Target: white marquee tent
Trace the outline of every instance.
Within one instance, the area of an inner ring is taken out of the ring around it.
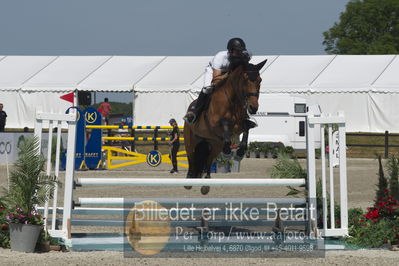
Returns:
[[[71,105],[58,97],[64,94],[75,91],[133,92],[135,125],[165,125],[171,117],[175,117],[180,123],[187,107],[202,87],[204,70],[211,56],[189,56],[185,57],[171,56],[0,56],[0,102],[5,104],[4,110],[8,113],[7,127],[14,128],[33,127],[34,111],[38,106],[44,111],[62,112]],[[307,98],[311,102],[319,104],[323,112],[345,111],[348,123],[348,132],[382,132],[386,130],[399,133],[399,57],[395,55],[331,55],[309,56],[254,56],[252,62],[257,63],[265,59],[269,60],[261,72],[262,82],[261,93],[269,93],[288,94]]]

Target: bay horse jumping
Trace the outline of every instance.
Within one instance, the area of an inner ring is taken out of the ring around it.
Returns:
[[[237,153],[238,157],[243,157],[247,148],[248,141],[249,127],[245,122],[248,118],[247,112],[254,115],[258,109],[258,102],[261,79],[259,72],[265,64],[267,60],[255,65],[251,64],[247,62],[240,64],[228,73],[227,77],[220,81],[216,86],[212,94],[207,108],[200,115],[194,124],[184,123],[184,132],[185,146],[188,159],[189,167],[187,178],[202,178],[204,171],[206,171],[206,178],[211,178],[210,173],[211,166],[215,158],[222,152],[227,155],[231,154],[231,148],[232,138],[238,136],[243,133]],[[209,191],[209,186],[205,186],[201,188],[201,194],[206,195]],[[194,100],[189,107],[196,103]],[[185,189],[192,189],[189,185]]]

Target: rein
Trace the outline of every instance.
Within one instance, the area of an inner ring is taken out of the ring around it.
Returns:
[[[257,97],[259,96],[259,92],[256,93],[250,92],[244,94],[242,90],[240,89],[240,85],[239,83],[236,87],[234,82],[232,82],[232,85],[233,89],[236,93],[238,100],[238,105],[242,104],[241,105],[243,109],[246,109],[248,104],[247,99],[252,96]],[[254,73],[258,73],[255,71],[244,71],[244,73],[250,74],[250,81],[253,76],[255,80]],[[225,88],[224,92],[225,91],[226,96],[230,103],[233,108],[235,105],[233,101],[232,102]]]
[[[222,78],[221,82],[224,82],[222,86],[215,88],[222,88],[227,99],[228,100],[232,115],[236,117],[236,122],[239,123],[239,121],[245,120],[246,118],[248,103],[247,99],[252,96],[257,97],[259,96],[259,92],[256,93],[252,92],[245,93],[241,88],[242,88],[244,81],[242,75],[237,82],[230,82],[231,84],[232,91],[227,88],[228,84]],[[211,127],[208,115],[208,110],[204,110],[204,117],[205,123],[210,132],[219,139],[223,140],[223,137],[216,134],[215,130]],[[252,81],[258,77],[258,71],[243,71],[242,74],[246,73],[249,75],[249,79]],[[236,98],[230,94],[235,93]],[[231,76],[231,71],[226,78],[227,80],[230,74]]]

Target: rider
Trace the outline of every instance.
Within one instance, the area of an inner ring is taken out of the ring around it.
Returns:
[[[201,91],[198,98],[196,103],[187,113],[183,119],[190,124],[194,123],[204,108],[207,102],[208,97],[210,96],[217,82],[220,81],[233,65],[239,62],[246,61],[247,63],[250,59],[250,56],[246,48],[245,42],[240,38],[233,38],[228,41],[227,46],[227,50],[225,51],[218,52],[210,62],[206,68],[205,76],[204,81],[204,86]],[[251,124],[251,128],[255,126]]]

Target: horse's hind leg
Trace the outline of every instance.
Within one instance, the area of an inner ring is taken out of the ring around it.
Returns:
[[[194,154],[195,140],[192,131],[190,127],[186,122],[184,125],[184,128],[185,148],[188,160],[189,167],[186,178],[193,178],[194,166]],[[191,186],[184,186],[185,189],[190,189],[193,187]]]
[[[210,164],[209,163],[209,157],[208,159],[207,166],[207,170],[206,174],[205,179],[209,179],[211,178],[210,171],[211,173],[211,168],[212,160]],[[202,186],[201,189],[201,193],[202,195],[206,195],[208,194],[210,190],[210,186]]]
[[[193,178],[193,163],[194,165],[192,156],[194,155],[190,154],[192,155],[187,155],[188,159],[189,167],[186,178]],[[191,186],[184,186],[185,189],[189,190],[193,187]]]
[[[211,178],[211,167],[214,160],[220,153],[222,149],[222,145],[217,144],[213,144],[211,147],[211,150],[208,158],[206,164],[206,169],[207,173],[205,177],[206,178]],[[205,195],[209,193],[210,189],[210,187],[208,186],[203,186],[202,188],[201,186],[201,191],[202,195]]]
[[[202,186],[201,189],[201,194],[204,195],[208,194],[211,189],[209,186]],[[206,174],[205,178],[211,178],[211,168],[209,167],[208,169],[207,167]]]

